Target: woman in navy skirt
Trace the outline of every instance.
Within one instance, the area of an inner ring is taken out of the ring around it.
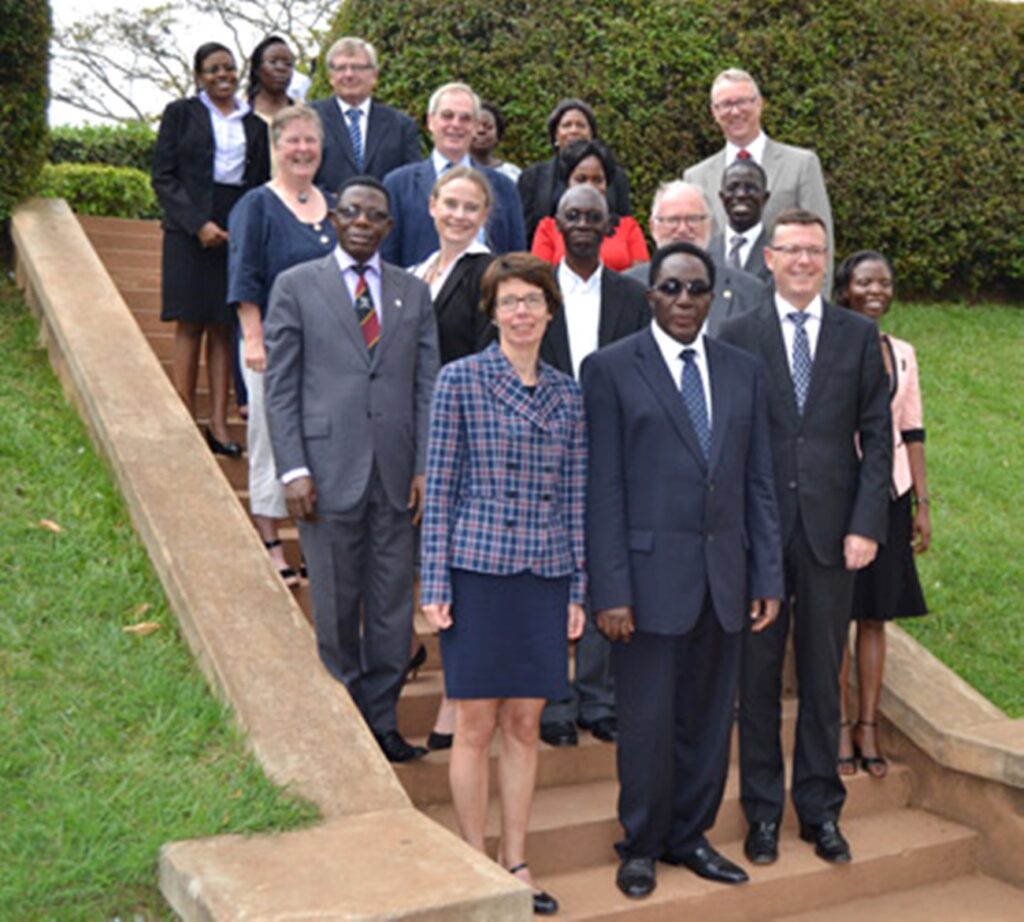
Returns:
[[[839,774],[855,774],[858,764],[872,777],[883,778],[888,768],[877,741],[877,712],[884,667],[886,622],[898,618],[922,615],[927,611],[913,557],[927,550],[931,537],[921,400],[916,356],[912,345],[880,331],[880,346],[889,381],[893,431],[893,465],[888,537],[872,564],[857,573],[851,617],[857,622],[858,720],[851,733],[848,684],[851,651],[845,648],[840,677],[841,719]],[[887,257],[874,251],[861,251],[848,257],[840,266],[835,281],[838,303],[879,323],[893,301],[893,272]]]
[[[525,860],[525,840],[535,781],[541,711],[546,699],[568,697],[567,643],[582,634],[585,592],[583,518],[586,465],[586,433],[580,390],[573,380],[538,360],[545,328],[562,303],[551,266],[530,254],[514,253],[495,258],[482,278],[481,305],[498,331],[498,341],[483,351],[443,366],[435,385],[428,449],[425,510],[422,538],[421,605],[430,623],[440,631],[446,694],[456,705],[455,735],[450,764],[450,782],[461,834],[473,846],[484,852],[490,743],[498,727],[502,730],[498,760],[502,828],[498,862],[534,889],[534,910],[545,915],[557,911],[557,901],[536,886]]]

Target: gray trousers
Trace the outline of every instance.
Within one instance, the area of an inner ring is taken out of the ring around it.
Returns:
[[[379,735],[397,729],[396,705],[409,659],[413,613],[413,530],[410,511],[397,509],[389,502],[375,469],[365,496],[356,508],[341,514],[320,515],[312,522],[299,522],[300,539],[309,574],[310,590],[319,655],[328,671],[345,685],[372,731]]]
[[[598,630],[588,612],[583,635],[575,646],[575,678],[571,685],[571,697],[563,701],[549,701],[542,714],[542,724],[582,721],[589,724],[599,719],[615,715],[615,700],[611,668],[610,643]]]

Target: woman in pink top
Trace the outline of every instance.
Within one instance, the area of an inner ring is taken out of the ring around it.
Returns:
[[[880,331],[880,345],[890,384],[894,450],[888,537],[873,563],[857,574],[852,617],[857,621],[858,720],[851,734],[848,701],[849,649],[845,649],[841,675],[841,723],[839,774],[852,775],[859,766],[874,778],[885,777],[888,766],[879,749],[877,737],[877,711],[885,657],[885,622],[897,618],[922,615],[927,611],[913,556],[927,550],[931,536],[921,401],[916,356],[912,345]],[[860,251],[847,258],[839,267],[835,282],[837,302],[879,323],[893,301],[893,271],[888,259],[876,251]]]

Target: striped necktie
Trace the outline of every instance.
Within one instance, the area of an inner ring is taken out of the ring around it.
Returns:
[[[365,273],[371,267],[365,264],[358,264],[351,267],[359,276],[355,291],[354,306],[364,340],[370,355],[372,357],[380,337],[380,323],[370,290],[366,281]]]
[[[681,379],[681,392],[705,460],[707,461],[710,453],[711,435],[702,377],[696,362],[696,350],[689,348],[682,350],[681,355],[684,363]]]
[[[353,150],[354,158],[359,172],[361,173],[364,167],[363,158],[363,152],[362,133],[360,125],[360,118],[362,114],[360,109],[354,107],[348,109],[346,113],[346,117],[348,121],[348,131]]]
[[[802,416],[806,400],[811,376],[812,362],[810,351],[808,334],[805,325],[809,316],[800,311],[794,311],[787,314],[787,318],[795,325],[792,355],[792,374],[795,396],[798,410]]]

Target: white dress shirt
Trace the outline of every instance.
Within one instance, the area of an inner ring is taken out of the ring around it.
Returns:
[[[475,238],[443,271],[436,274],[433,280],[429,284],[432,301],[436,299],[451,273],[465,255],[476,253],[491,253],[490,249]],[[424,280],[438,261],[441,250],[437,250],[421,262],[411,267],[407,270],[417,277]]]
[[[700,373],[706,406],[709,429],[712,425],[712,411],[709,370],[705,345],[705,335],[706,323],[691,344],[684,344],[670,336],[653,320],[651,326],[652,333],[677,390],[681,392],[684,362],[682,355],[683,349],[693,349],[695,353],[695,363]]]
[[[767,138],[762,130],[758,135],[750,144],[743,147],[738,146],[727,140],[725,158],[727,165],[731,165],[737,158],[738,153],[741,149],[745,150],[750,154],[750,158],[763,167],[763,160],[764,150]]]
[[[247,149],[245,130],[241,119],[250,111],[249,105],[240,99],[235,99],[235,109],[227,116],[214,104],[204,90],[197,94],[210,113],[212,130],[214,141],[214,160],[213,179],[215,183],[239,186],[243,184]]]
[[[727,260],[732,244],[732,238],[739,233],[744,237],[744,243],[740,246],[739,255],[739,264],[741,268],[745,267],[750,257],[754,240],[758,240],[763,228],[763,222],[758,222],[757,224],[742,232],[738,232],[730,226],[725,237],[725,255]]]
[[[784,339],[787,362],[792,375],[792,357],[796,326],[786,315],[799,310],[775,291],[774,301]],[[821,296],[817,295],[802,312],[809,318],[804,324],[804,328],[807,332],[810,355],[813,362],[816,351],[816,346],[821,327],[823,312]]]
[[[574,377],[578,380],[580,367],[584,359],[599,347],[599,330],[601,307],[601,280],[603,267],[599,265],[596,271],[585,281],[568,267],[564,260],[559,263],[556,271],[557,279],[563,300],[563,308]]]

